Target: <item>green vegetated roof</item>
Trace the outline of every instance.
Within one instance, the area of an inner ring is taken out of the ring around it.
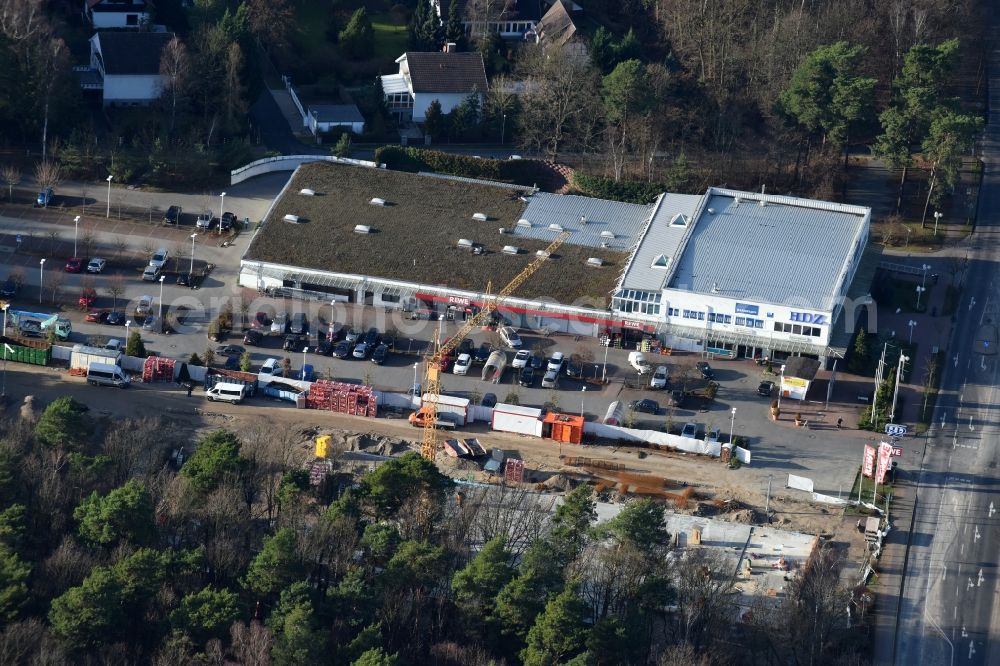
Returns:
[[[245,259],[341,273],[385,278],[431,285],[445,285],[458,289],[484,291],[489,281],[496,292],[515,277],[548,242],[499,233],[500,227],[511,229],[522,216],[528,191],[389,170],[328,163],[311,163],[300,167],[249,248]],[[583,298],[596,299],[590,305],[604,305],[628,256],[623,252],[573,245],[571,239],[513,295],[524,298],[550,298],[567,305]],[[457,247],[458,239],[467,239],[484,247],[482,256]],[[586,266],[589,257],[598,257],[605,263],[600,269]],[[505,245],[517,246],[521,252],[514,257],[501,252]],[[372,234],[355,233],[356,225],[369,226]],[[285,215],[299,216],[299,224],[284,222]],[[385,200],[385,206],[371,204],[373,198]],[[303,188],[316,192],[314,196],[299,194]],[[473,218],[478,213],[488,216],[485,222]]]

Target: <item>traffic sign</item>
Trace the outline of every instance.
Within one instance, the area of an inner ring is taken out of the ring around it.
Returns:
[[[885,433],[890,436],[897,437],[904,436],[907,432],[907,425],[892,424],[890,423],[885,425]]]
[[[893,447],[892,450],[891,455],[894,457],[899,457],[903,455],[903,449],[900,447]]]
[[[20,233],[16,235],[16,242],[17,244],[21,244],[22,242],[22,236]]]

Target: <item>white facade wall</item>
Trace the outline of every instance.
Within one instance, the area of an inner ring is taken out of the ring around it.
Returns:
[[[103,97],[104,105],[128,103],[147,104],[159,98],[162,90],[162,76],[157,75],[104,75]]]
[[[358,122],[351,123],[343,122],[318,122],[311,114],[308,118],[309,129],[315,134],[319,132],[327,133],[338,127],[344,127],[350,129],[351,132],[359,135],[363,133],[364,122]]]
[[[421,122],[425,120],[425,115],[426,111],[432,102],[437,99],[441,106],[442,113],[448,113],[463,102],[470,95],[467,93],[413,93],[414,100],[412,120],[416,122]],[[479,94],[480,109],[482,105],[482,95]]]
[[[141,10],[141,5],[136,7],[136,11],[108,12],[90,12],[90,16],[92,24],[95,30],[128,28],[138,30],[142,25],[149,22],[149,15]],[[136,17],[134,22],[129,23],[128,18],[130,16]]]

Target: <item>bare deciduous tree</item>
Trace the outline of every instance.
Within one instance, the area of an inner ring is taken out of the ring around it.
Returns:
[[[269,666],[271,662],[270,655],[273,638],[270,631],[263,625],[256,621],[251,621],[249,625],[238,622],[234,623],[230,630],[231,643],[230,648],[238,661],[244,666]]]
[[[12,191],[13,187],[17,185],[21,182],[22,176],[21,171],[16,166],[10,165],[4,165],[0,171],[0,175],[8,187],[9,193],[9,199],[13,201]]]
[[[40,189],[44,190],[50,187],[55,188],[61,181],[61,168],[59,164],[48,160],[44,160],[35,164],[34,175]]]
[[[56,304],[61,290],[65,283],[65,276],[63,272],[56,270],[50,272],[50,276],[47,280],[47,287],[49,287],[51,291],[51,302],[54,306]]]
[[[117,309],[117,299],[125,293],[126,289],[125,281],[123,276],[119,274],[116,274],[109,279],[106,289],[108,293],[113,299],[113,309]]]
[[[164,82],[164,91],[169,95],[171,120],[170,130],[173,131],[175,124],[178,99],[182,96],[190,71],[190,60],[185,46],[176,36],[163,47],[160,63],[160,72]]]

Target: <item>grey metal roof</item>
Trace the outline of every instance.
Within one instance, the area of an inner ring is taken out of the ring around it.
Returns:
[[[830,311],[845,275],[845,270],[870,212],[868,208],[793,198],[712,188],[706,193],[707,201],[701,208],[670,279],[669,287],[693,292],[773,304],[783,304]],[[767,205],[761,206],[762,196]]]
[[[309,113],[315,117],[318,122],[364,122],[364,119],[358,107],[354,104],[339,104],[335,105],[319,104],[308,106]]]
[[[520,225],[515,226],[513,236],[543,240],[552,240],[559,231],[548,228],[552,223],[572,232],[566,242],[574,245],[600,247],[606,242],[608,249],[626,251],[633,246],[641,235],[644,225],[652,210],[652,206],[626,203],[573,195],[561,195],[539,192],[531,196],[521,218],[530,222],[532,226],[528,228]],[[615,237],[601,236],[602,232],[608,232]],[[581,216],[586,218],[586,224],[581,222]]]
[[[619,285],[621,288],[649,291],[659,291],[664,287],[672,269],[676,254],[691,223],[697,206],[703,200],[703,195],[693,195],[664,193],[654,205],[654,212],[648,224],[648,228],[633,252]],[[687,226],[672,223],[677,215],[684,216]],[[667,264],[654,266],[654,261],[663,256]]]

